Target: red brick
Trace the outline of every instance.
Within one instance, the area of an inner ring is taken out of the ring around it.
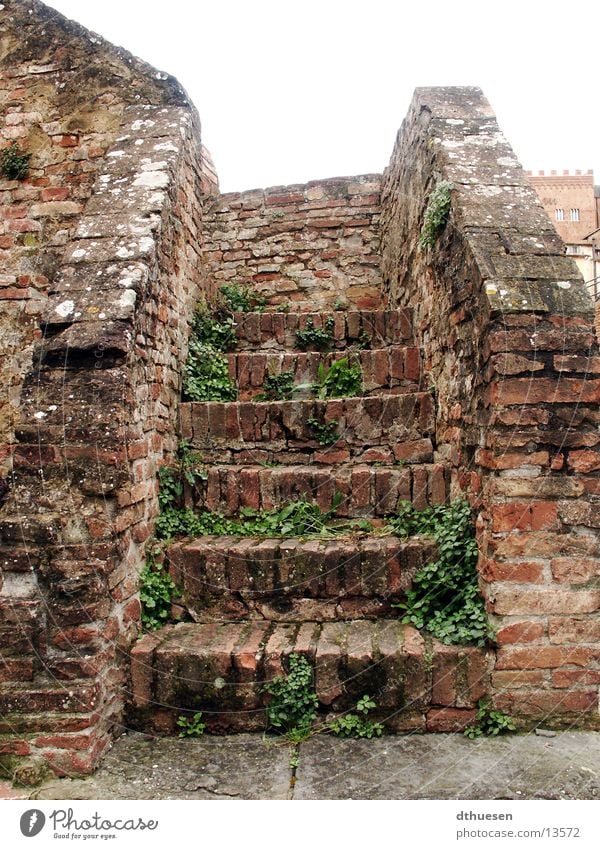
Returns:
[[[582,450],[570,451],[567,460],[567,464],[569,468],[576,472],[587,473],[600,470],[600,453],[591,450],[583,449]]]
[[[428,710],[426,716],[426,728],[428,732],[454,733],[461,731],[475,719],[476,713],[474,709],[449,708],[433,709]]]
[[[523,583],[539,583],[544,581],[544,565],[543,561],[498,562],[491,560],[487,560],[480,569],[480,574],[485,580],[490,582],[499,581],[505,581]]]
[[[517,588],[511,588],[501,585],[494,590],[493,597],[490,607],[494,613],[508,615],[532,615],[548,613],[592,613],[600,608],[600,590],[568,590],[560,587],[521,590]]]
[[[71,194],[71,189],[67,187],[49,187],[41,190],[41,201],[59,201],[66,200]]]
[[[516,689],[524,687],[544,687],[548,673],[544,670],[536,669],[538,670],[519,669],[521,670],[501,670],[495,671],[492,675],[492,684],[495,689]]]
[[[539,621],[532,621],[530,622],[517,622],[506,625],[498,629],[496,633],[496,642],[500,645],[528,643],[538,641],[545,635],[545,624]]]
[[[493,530],[497,532],[517,530],[544,530],[552,528],[556,523],[558,506],[556,502],[546,502],[518,503],[513,502],[506,504],[493,506],[490,510],[493,517]]]
[[[484,449],[479,449],[476,453],[476,462],[485,468],[501,470],[517,468],[524,466],[547,466],[549,462],[549,453],[546,451],[541,451],[530,453],[503,453],[496,456],[492,451]]]
[[[575,690],[567,693],[563,690],[545,691],[539,691],[515,690],[498,694],[494,699],[494,704],[498,709],[513,715],[525,715],[550,719],[552,715],[573,714],[579,716],[583,713],[590,713],[597,710],[598,702],[597,688],[593,690]]]
[[[583,583],[600,576],[600,559],[576,558],[556,558],[551,561],[551,569],[554,580],[560,583],[576,584]]]
[[[571,688],[578,685],[600,685],[600,670],[555,670],[552,674],[552,686],[558,688]]]
[[[600,617],[596,615],[594,616],[568,617],[550,617],[548,622],[549,636],[550,642],[554,644],[573,643],[595,643],[600,641]]]
[[[496,670],[507,669],[525,669],[556,668],[566,665],[588,666],[591,662],[600,658],[600,647],[593,647],[575,646],[571,647],[559,646],[541,646],[537,645],[525,648],[515,647],[506,648],[502,647],[498,650],[496,666]]]

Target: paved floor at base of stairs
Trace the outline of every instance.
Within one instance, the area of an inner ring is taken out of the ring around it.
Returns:
[[[600,732],[558,732],[556,736],[518,735],[471,741],[460,735],[439,734],[389,737],[375,740],[341,740],[320,734],[300,745],[299,764],[294,780],[290,766],[290,748],[258,735],[207,736],[197,740],[149,739],[144,734],[128,733],[117,741],[94,776],[84,779],[53,779],[39,788],[14,792],[5,783],[3,798],[71,799],[415,799],[600,799]]]

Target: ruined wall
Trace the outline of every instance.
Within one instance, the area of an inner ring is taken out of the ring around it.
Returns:
[[[39,336],[38,323],[51,280],[103,165],[105,154],[117,135],[124,108],[129,104],[187,104],[187,97],[177,82],[96,36],[35,0],[6,0],[0,11],[0,137],[3,146],[15,141],[31,155],[29,176],[24,182],[0,179],[0,387],[0,478],[5,477],[11,467],[10,451],[23,376],[30,365],[33,340]]]
[[[305,185],[295,185],[221,195],[206,212],[207,257],[211,279],[218,285],[229,283],[249,284],[272,305],[292,303],[294,309],[309,311],[338,304],[370,309],[381,304],[381,288],[379,242],[379,208],[380,175],[364,175],[311,182]]]
[[[32,316],[26,313],[30,292],[21,308],[28,322],[11,366],[16,394],[24,372],[8,497],[0,514],[0,755],[41,755],[59,775],[90,771],[120,723],[127,685],[125,655],[137,632],[139,618],[138,577],[156,510],[156,470],[175,445],[181,368],[187,346],[188,322],[204,280],[201,256],[202,195],[215,190],[211,164],[202,154],[197,117],[179,88],[121,52],[89,45],[89,34],[35,3],[31,38],[24,41],[37,56],[48,57],[51,86],[93,106],[107,102],[114,110],[93,165],[79,172],[97,130],[79,134],[55,173],[48,159],[56,147],[51,139],[33,154],[31,176],[24,184],[6,186],[11,207],[18,203],[12,193],[31,190],[31,204],[16,221],[30,221],[39,241],[29,246],[16,239],[8,258],[21,272],[28,263],[43,263],[45,293]],[[37,100],[35,85],[24,94],[23,111],[37,116],[31,126],[65,132],[64,116],[73,103]],[[46,210],[40,194],[45,188],[62,189],[69,219],[66,225],[58,208],[39,218],[33,213]],[[10,39],[32,4],[12,2],[2,13]],[[86,173],[84,195],[76,202],[63,192],[80,173]],[[17,59],[5,51],[3,68]],[[7,321],[18,321],[13,309]]]
[[[393,303],[415,308],[415,326],[436,391],[438,457],[452,463],[454,493],[465,489],[478,510],[481,586],[497,627],[498,650],[493,682],[495,704],[516,715],[596,721],[600,675],[600,554],[598,533],[600,360],[594,333],[592,302],[572,261],[563,255],[563,246],[502,134],[480,89],[418,89],[402,128],[382,188],[382,244],[384,285]],[[429,194],[442,179],[453,183],[451,215],[432,248],[423,248],[418,240]]]

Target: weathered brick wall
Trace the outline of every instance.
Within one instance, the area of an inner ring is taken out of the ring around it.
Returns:
[[[563,245],[498,128],[488,103],[478,89],[418,89],[398,139],[382,188],[382,273],[392,303],[415,308],[415,329],[423,345],[427,369],[436,387],[438,458],[452,461],[454,491],[467,490],[479,513],[481,587],[498,628],[498,652],[492,687],[496,703],[511,713],[567,721],[597,718],[600,650],[600,567],[597,507],[600,490],[599,412],[600,366],[594,332],[592,304],[573,262],[563,256]],[[419,246],[419,235],[429,195],[441,179],[454,185],[449,221],[431,250]]]
[[[18,411],[21,381],[30,364],[33,340],[39,336],[38,321],[51,280],[103,163],[103,156],[117,134],[124,108],[129,104],[187,104],[186,94],[174,79],[158,72],[128,53],[112,46],[37,1],[6,0],[0,11],[0,36],[3,45],[0,66],[0,138],[3,146],[15,141],[32,154],[29,178],[23,182],[0,180],[0,386],[0,479],[10,471],[10,448]]]
[[[46,293],[17,346],[21,360],[11,365],[16,391],[22,379],[9,497],[0,514],[0,755],[40,755],[59,773],[88,772],[110,742],[126,698],[125,653],[136,635],[139,616],[137,580],[156,509],[156,466],[173,450],[176,438],[181,365],[185,357],[190,317],[204,280],[201,252],[202,195],[214,191],[212,167],[200,148],[198,119],[181,90],[110,48],[87,56],[79,38],[90,36],[36,3],[32,38],[24,41],[36,55],[58,56],[51,87],[63,81],[83,103],[110,103],[115,109],[101,149],[86,177],[85,201],[62,228],[61,243],[52,245],[55,215],[40,224],[36,254],[17,240],[10,248],[9,259],[19,271],[28,262],[52,263],[46,274]],[[84,148],[80,158],[63,160],[57,178],[42,153],[34,152],[31,177],[18,187],[8,184],[7,192],[32,190],[31,201],[44,205],[38,194],[44,187],[61,188],[86,160]],[[40,127],[65,115],[54,101],[29,105],[37,90],[26,87],[26,112],[39,114]],[[12,3],[6,30],[11,35],[31,4]],[[82,132],[70,150],[88,143]],[[104,69],[88,77],[86,68],[96,65]],[[28,206],[27,218],[10,220],[39,221]],[[8,322],[17,321],[14,311],[9,311]],[[73,66],[84,76],[72,77]]]
[[[348,304],[360,308],[375,308],[381,303],[381,289],[379,243],[379,198],[381,175],[370,175],[316,181],[303,185],[280,186],[267,189],[220,195],[207,212],[207,256],[211,277],[217,285],[236,283],[250,285],[272,305],[291,303],[295,309],[304,310]]]

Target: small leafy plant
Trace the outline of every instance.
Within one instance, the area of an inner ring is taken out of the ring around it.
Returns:
[[[246,285],[233,283],[221,286],[219,290],[224,303],[225,308],[235,312],[242,312],[261,311],[266,303],[265,299],[257,295]]]
[[[394,533],[404,537],[419,534],[434,537],[438,544],[439,558],[418,571],[413,579],[412,588],[407,592],[405,601],[396,605],[404,613],[402,621],[419,629],[426,629],[445,644],[475,644],[482,647],[493,635],[493,630],[485,610],[483,600],[479,592],[477,569],[478,550],[470,507],[466,501],[458,500],[446,505],[437,505],[418,512],[410,502],[402,502],[395,517],[389,520],[386,527]]]
[[[334,340],[333,331],[335,321],[332,315],[326,321],[325,328],[315,328],[312,317],[307,318],[305,326],[303,329],[297,331],[296,338],[296,346],[302,350],[317,350],[326,351],[331,349]]]
[[[263,685],[262,691],[270,697],[266,709],[267,729],[273,729],[286,736],[291,743],[298,743],[310,735],[312,725],[317,715],[318,701],[314,686],[312,664],[304,655],[291,654],[288,660],[288,671],[286,676],[279,676]]]
[[[146,560],[146,564],[140,574],[140,587],[141,619],[143,628],[148,631],[156,630],[162,627],[170,619],[172,600],[177,593],[177,589],[169,574],[165,571],[162,562],[156,558],[160,553],[160,548],[150,545]]]
[[[23,151],[15,140],[12,143],[0,151],[0,174],[10,180],[23,180],[28,176],[30,159],[33,154]]]
[[[322,399],[340,397],[349,397],[359,395],[362,389],[362,370],[358,363],[350,364],[348,357],[344,357],[333,361],[328,368],[323,362],[318,366],[317,381],[314,386],[317,396]]]
[[[446,225],[451,205],[451,194],[453,187],[453,183],[446,181],[440,181],[430,195],[419,240],[420,245],[425,248],[432,248],[437,238]]]
[[[294,389],[294,371],[284,371],[278,374],[270,374],[266,376],[263,385],[263,392],[256,395],[254,400],[261,401],[289,400],[293,397]]]
[[[322,446],[331,446],[338,440],[339,436],[338,431],[339,421],[335,419],[327,422],[312,417],[307,420],[307,424],[313,433],[318,443]]]
[[[340,737],[365,738],[369,739],[382,736],[383,732],[383,725],[368,719],[369,712],[377,707],[376,703],[370,696],[364,695],[356,704],[355,713],[349,713],[339,717],[332,721],[329,726],[329,730],[335,735]]]
[[[190,340],[188,358],[183,369],[183,388],[186,399],[193,401],[234,401],[237,397],[237,389],[230,379],[227,359],[217,349],[194,338]]]
[[[202,712],[196,712],[190,719],[183,715],[178,718],[176,724],[181,730],[178,736],[181,738],[191,737],[196,738],[202,736],[205,730],[206,725],[202,720]]]
[[[485,736],[495,736],[505,733],[515,731],[516,727],[514,720],[509,716],[491,707],[490,703],[483,699],[478,702],[478,711],[473,723],[465,728],[463,733],[467,737],[473,739]]]
[[[195,312],[192,321],[192,337],[199,342],[210,346],[218,351],[225,352],[233,350],[236,344],[235,323],[231,317],[221,317],[210,315],[205,305],[201,303]]]

